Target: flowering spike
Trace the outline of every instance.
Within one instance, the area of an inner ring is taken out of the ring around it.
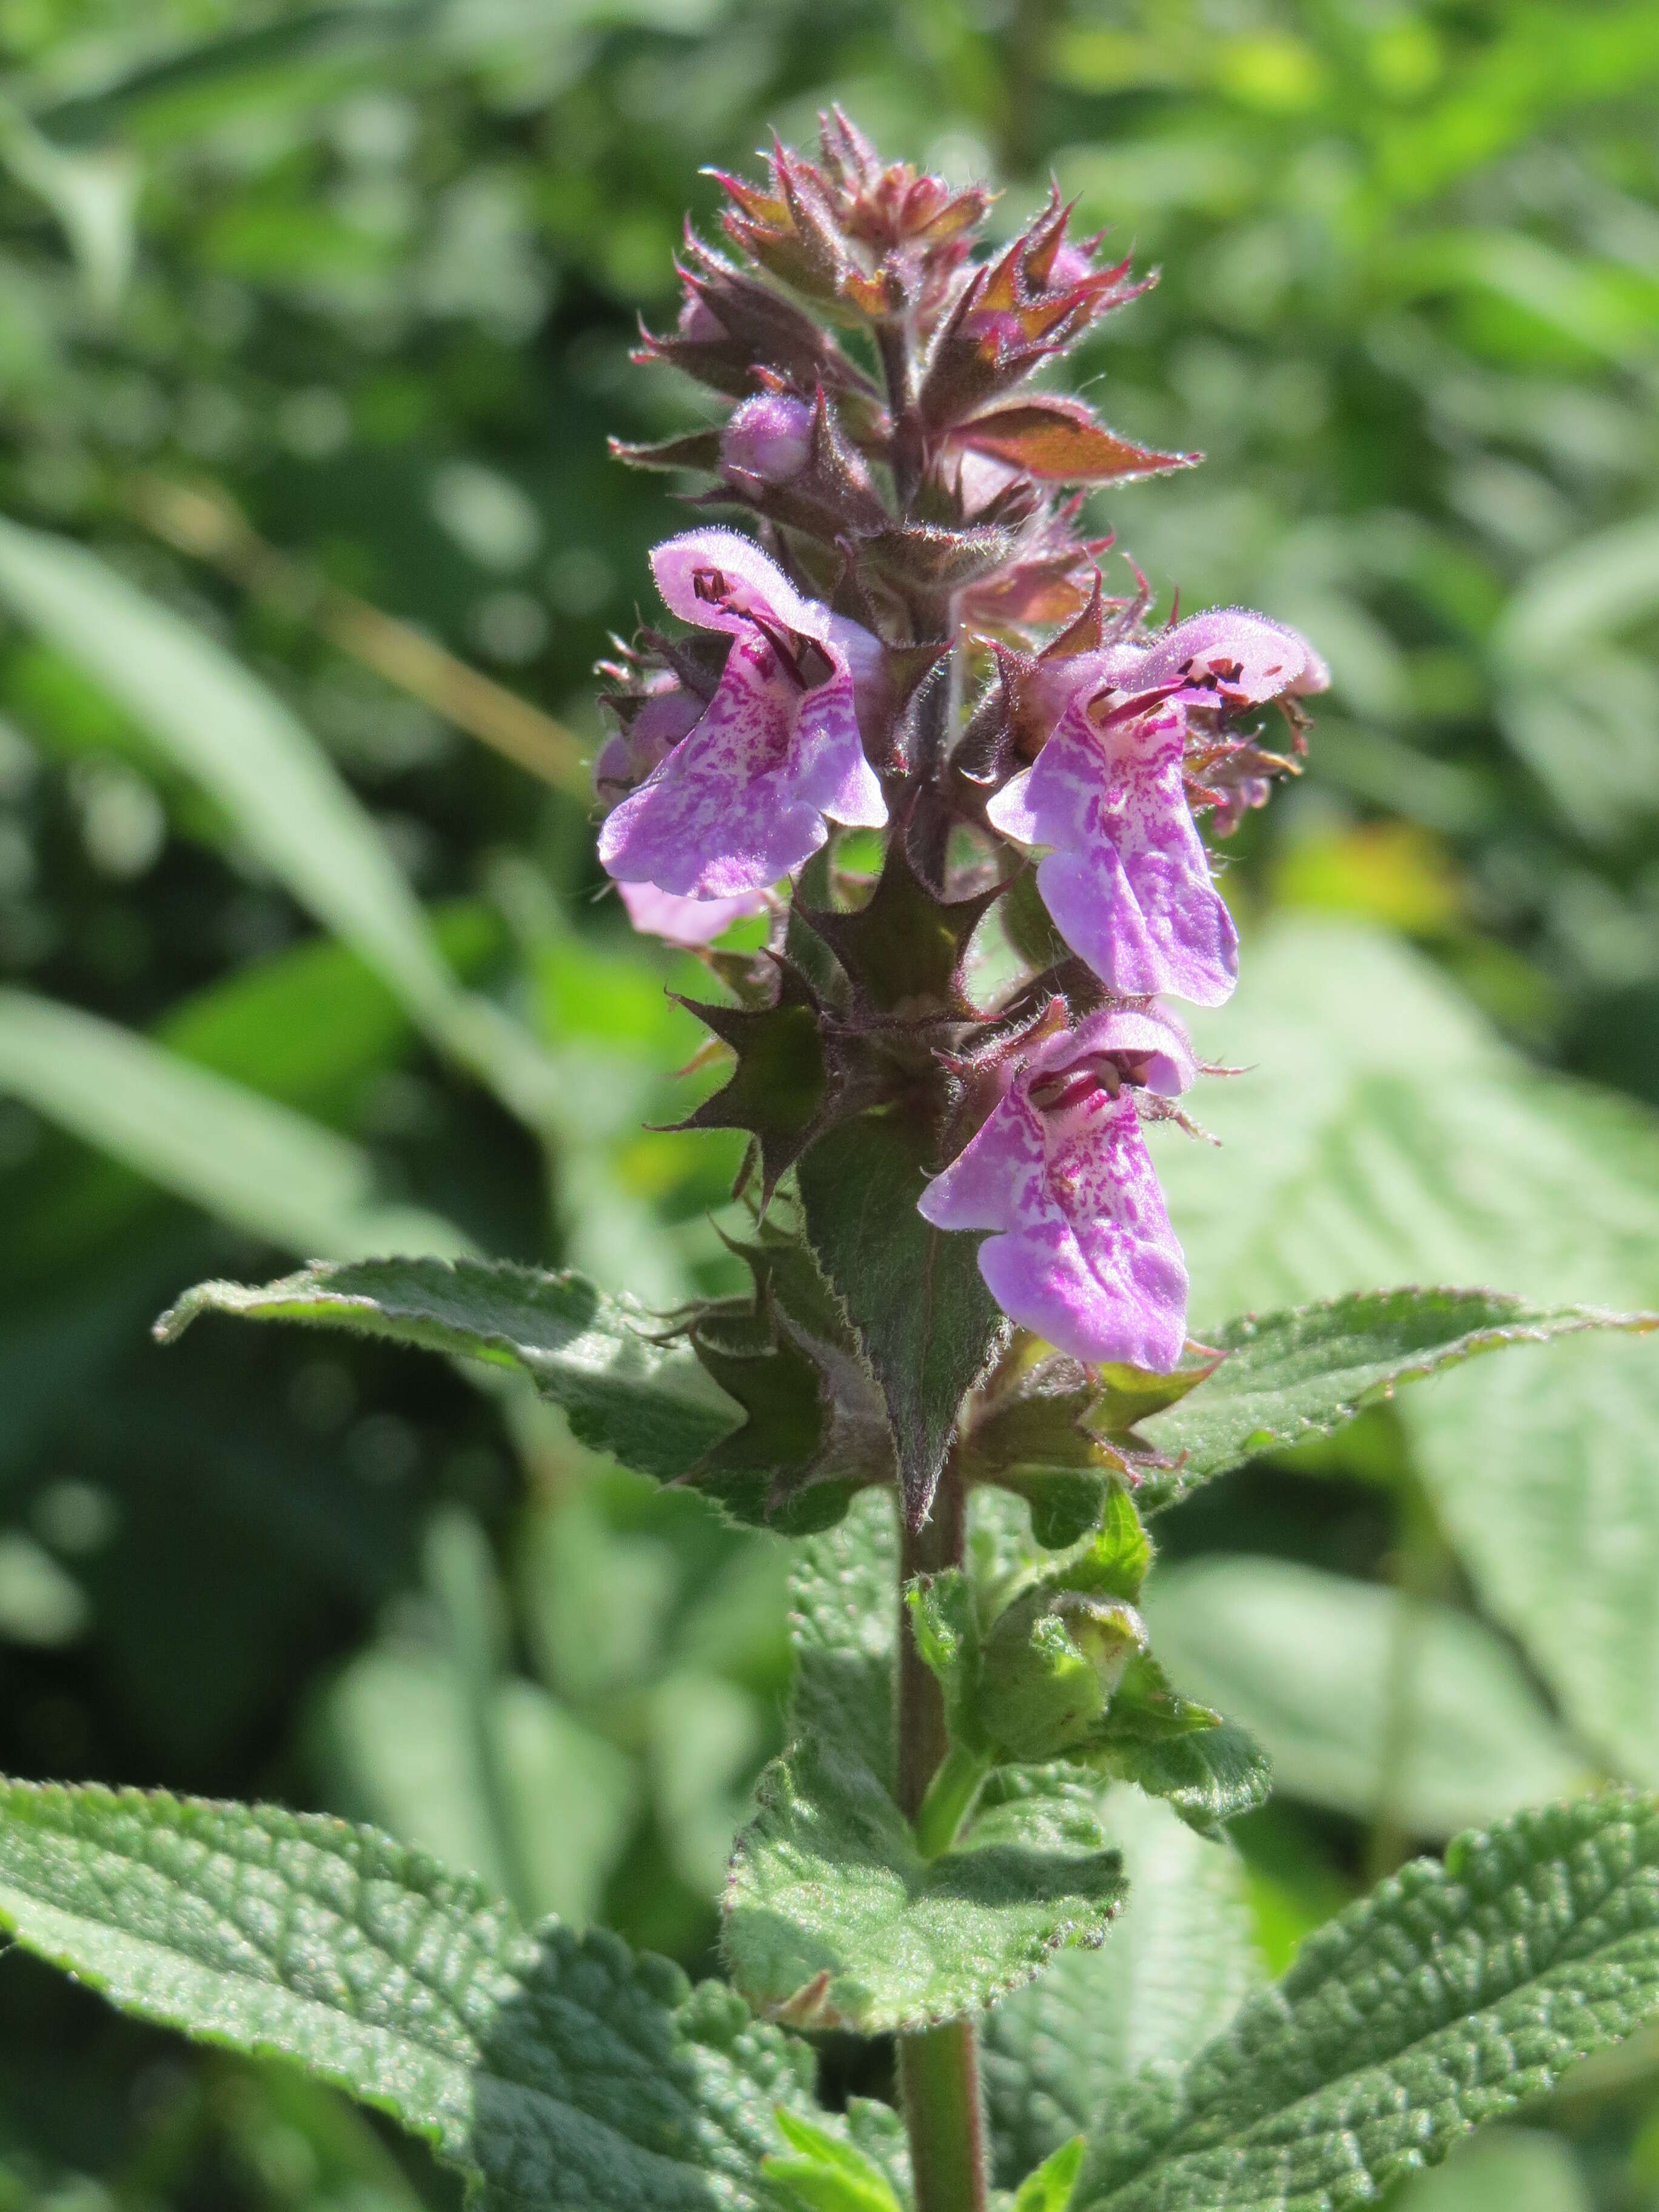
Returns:
[[[722,422],[621,457],[642,466],[703,471],[708,499],[754,517],[757,536],[699,528],[659,546],[653,566],[678,630],[644,630],[605,666],[617,726],[596,763],[602,856],[638,926],[696,949],[737,1001],[696,1008],[737,1065],[687,1126],[748,1131],[765,1204],[785,1176],[844,1326],[854,1368],[796,1356],[794,1317],[761,1282],[739,1316],[723,1301],[692,1334],[751,1416],[730,1444],[734,1484],[782,1455],[785,1378],[818,1407],[795,1441],[867,1434],[871,1404],[884,1407],[884,1480],[896,1468],[911,1526],[924,1518],[969,1395],[986,1386],[1009,1318],[1077,1361],[1170,1374],[1183,1355],[1187,1279],[1142,1135],[1151,1120],[1198,1132],[1182,1103],[1200,1069],[1159,994],[1215,1006],[1234,988],[1238,943],[1194,817],[1224,835],[1297,764],[1307,698],[1328,681],[1317,654],[1285,625],[1237,608],[1151,625],[1152,587],[1131,559],[1132,589],[1109,596],[1098,565],[1111,537],[1084,534],[1083,492],[1195,463],[1120,436],[1078,397],[1030,388],[1031,377],[1152,280],[1070,233],[1075,209],[1055,186],[1022,230],[991,254],[975,246],[991,196],[888,161],[835,108],[811,158],[774,141],[759,181],[721,174],[727,254],[686,234],[678,327],[642,343],[727,401]],[[1087,1480],[1138,1466],[1134,1448],[1075,1426],[1069,1449]],[[714,951],[729,918],[765,909],[775,916],[768,952]],[[862,324],[879,386],[834,333]],[[1276,702],[1292,742],[1272,751],[1257,725]],[[1075,1510],[1044,1492],[1047,1527]]]

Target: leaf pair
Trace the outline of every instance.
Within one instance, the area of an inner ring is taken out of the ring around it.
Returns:
[[[853,1492],[847,1438],[863,1435],[869,1460],[860,1479],[881,1480],[886,1448],[856,1342],[885,1344],[877,1376],[918,1466],[942,1449],[963,1395],[982,1370],[999,1321],[975,1266],[973,1239],[933,1231],[915,1213],[910,1188],[922,1170],[902,1127],[873,1117],[823,1139],[823,1187],[804,1175],[802,1199],[834,1299],[787,1239],[768,1243],[749,1310],[712,1309],[709,1361],[663,1341],[647,1316],[574,1275],[469,1260],[388,1260],[317,1267],[260,1288],[216,1282],[197,1286],[157,1326],[168,1340],[204,1311],[309,1322],[523,1368],[568,1414],[580,1440],[662,1480],[688,1476],[701,1460],[756,1480],[709,1484],[739,1519],[762,1519],[817,1475],[834,1475],[821,1504],[824,1520]],[[1072,1541],[1098,1521],[1110,1482],[1128,1475],[1144,1510],[1157,1512],[1259,1452],[1334,1431],[1378,1396],[1484,1352],[1591,1330],[1644,1332],[1659,1326],[1656,1316],[1534,1304],[1491,1291],[1409,1288],[1341,1297],[1231,1323],[1219,1334],[1224,1357],[1175,1401],[1152,1412],[1121,1388],[1103,1392],[1079,1367],[1057,1360],[1027,1368],[975,1419],[963,1456],[966,1476],[1026,1495],[1041,1542]],[[787,1414],[779,1372],[778,1419],[806,1425],[766,1445],[766,1408],[744,1401],[741,1370],[719,1362],[793,1349],[800,1355],[801,1411]]]

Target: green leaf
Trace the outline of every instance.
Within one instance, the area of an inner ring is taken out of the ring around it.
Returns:
[[[1194,1334],[1207,1341],[1231,1314],[1275,1310],[1389,1282],[1494,1283],[1548,1308],[1570,1301],[1622,1310],[1659,1305],[1659,1115],[1532,1066],[1501,1044],[1434,969],[1392,939],[1304,915],[1256,940],[1235,999],[1196,1026],[1203,1055],[1252,1071],[1204,1089],[1201,1113],[1221,1149],[1164,1135],[1156,1161],[1194,1281]]]
[[[1031,1984],[1011,1995],[982,2025],[982,2061],[996,2179],[1008,2187],[1114,2106],[1139,2075],[1164,2074],[1189,2058],[1224,2025],[1261,1975],[1252,1940],[1249,1892],[1243,1866],[1231,1848],[1202,1841],[1165,1808],[1121,1786],[1105,1797],[1102,1822],[1123,1852],[1129,1895],[1120,1921],[1101,1950],[1064,1952]]]
[[[1175,1706],[1176,1728],[1137,1728],[1125,1686],[1112,1711],[1113,1737],[1091,1761],[1103,1771],[1135,1784],[1148,1795],[1165,1801],[1183,1821],[1205,1838],[1218,1841],[1228,1821],[1265,1804],[1273,1788],[1273,1771],[1270,1759],[1245,1728],[1170,1692],[1162,1668],[1150,1660],[1142,1663],[1156,1671],[1156,1702]]]
[[[736,1060],[728,1080],[678,1126],[687,1129],[728,1129],[750,1133],[758,1149],[763,1196],[769,1200],[780,1177],[797,1159],[833,1109],[836,1089],[826,1059],[819,1004],[809,982],[793,965],[780,967],[775,1004],[758,1006],[680,1001],[732,1051]]]
[[[215,799],[244,844],[307,909],[380,974],[432,1040],[492,1083],[507,1105],[533,1123],[546,1119],[550,1071],[531,1038],[487,1001],[465,994],[441,956],[425,915],[378,827],[291,711],[218,645],[74,543],[0,520],[0,603],[68,655],[135,719],[173,764]]]
[[[1172,1406],[1140,1422],[1133,1434],[1176,1465],[1149,1474],[1137,1494],[1143,1510],[1156,1511],[1256,1453],[1333,1432],[1367,1403],[1391,1395],[1398,1382],[1427,1376],[1484,1352],[1599,1328],[1645,1333],[1659,1328],[1659,1315],[1616,1315],[1581,1306],[1541,1307],[1492,1291],[1405,1288],[1342,1297],[1265,1317],[1244,1316],[1228,1324],[1213,1340],[1227,1355],[1213,1373]]]
[[[1071,2201],[1086,2147],[1085,2136],[1079,2136],[1056,2149],[1027,2176],[1014,2197],[1012,2212],[1065,2212]]]
[[[1419,1860],[1311,1937],[1285,1978],[1253,2000],[1177,2081],[1152,2081],[1119,2102],[1091,2141],[1077,2204],[1109,2211],[1328,2212],[1377,2197],[1392,2181],[1442,2158],[1470,2128],[1503,2117],[1550,2088],[1573,2062],[1623,2039],[1659,2011],[1659,1806],[1649,1798],[1614,1794],[1527,1814],[1455,1842],[1443,1865]]]
[[[507,1262],[386,1259],[311,1268],[261,1287],[214,1281],[196,1286],[155,1324],[160,1340],[171,1342],[201,1314],[211,1312],[326,1327],[523,1370],[565,1412],[578,1441],[662,1480],[679,1478],[733,1424],[737,1412],[686,1351],[653,1341],[645,1316],[574,1274],[552,1274]]]
[[[906,2031],[975,2010],[1031,1977],[1061,1945],[1102,1942],[1123,1896],[1118,1857],[1105,1844],[1088,1789],[1061,1778],[1000,1801],[994,1776],[953,1849],[926,1861],[885,1784],[822,1744],[801,1740],[762,1778],[757,1815],[739,1838],[724,1902],[724,1948],[738,1986],[762,2014],[800,2027],[849,2028],[863,2033]]]
[[[1000,884],[963,901],[941,902],[918,879],[901,836],[890,838],[881,874],[866,903],[848,913],[799,907],[799,916],[834,951],[861,1007],[880,1013],[903,1008],[913,1021],[925,1012],[967,1012],[963,970],[969,942],[990,906],[1003,894]]]
[[[1199,1025],[1201,1050],[1262,1071],[1208,1088],[1201,1112],[1228,1149],[1164,1143],[1158,1165],[1194,1276],[1196,1334],[1212,1316],[1298,1303],[1389,1280],[1496,1281],[1546,1306],[1570,1299],[1627,1310],[1659,1307],[1659,1118],[1651,1110],[1532,1068],[1498,1042],[1433,969],[1394,941],[1304,917],[1257,941],[1234,1002]],[[1650,1567],[1659,1572],[1659,1528],[1646,1534],[1646,1437],[1659,1419],[1659,1358],[1650,1345],[1605,1342],[1471,1367],[1401,1401],[1427,1481],[1486,1605],[1517,1639],[1587,1740],[1609,1749],[1639,1779],[1650,1776]]]
[[[799,1673],[787,1750],[762,1777],[757,1815],[738,1838],[724,1902],[723,1944],[738,1985],[763,2012],[798,2025],[850,2027],[864,2033],[903,2030],[975,2009],[1027,1978],[1060,1945],[1101,1941],[1122,1897],[1119,1858],[1104,1845],[1091,1793],[1066,1770],[1001,1770],[988,1784],[954,1849],[926,1861],[892,1796],[890,1709],[897,1538],[887,1499],[873,1494],[858,1501],[839,1529],[806,1543],[794,1589]]]
[[[1468,1615],[1310,1567],[1268,1559],[1213,1558],[1169,1569],[1153,1578],[1146,1598],[1156,1648],[1179,1679],[1259,1735],[1272,1759],[1280,1788],[1365,1820],[1385,1802],[1410,1833],[1431,1836],[1583,1786],[1585,1764],[1560,1734],[1505,1646]]]
[[[805,1245],[763,1223],[753,1242],[731,1246],[752,1272],[752,1298],[722,1302],[702,1308],[690,1330],[690,1342],[708,1375],[744,1412],[744,1425],[707,1452],[689,1479],[736,1519],[798,1535],[834,1525],[856,1489],[895,1479],[891,1438],[880,1396],[832,1293]]]
[[[454,1226],[416,1208],[385,1204],[376,1195],[374,1164],[356,1145],[284,1107],[191,1063],[112,1022],[21,990],[0,988],[0,1092],[14,1097],[169,1191],[249,1234],[289,1249],[352,1257],[386,1245],[416,1252],[455,1252],[466,1242]]]
[[[1413,1457],[1485,1608],[1519,1637],[1577,1734],[1632,1782],[1659,1784],[1659,1741],[1656,1741],[1654,1686],[1659,1680],[1659,1494],[1654,1484],[1654,1347],[1615,1340],[1586,1341],[1451,1376],[1428,1399],[1404,1406]]]
[[[790,2202],[809,2212],[903,2212],[901,2202],[883,2169],[852,2143],[839,2139],[823,2126],[780,2109],[776,2122],[795,2155],[768,2157],[763,2168],[766,2177]]]
[[[765,2203],[760,2162],[778,2146],[774,2107],[805,2105],[811,2057],[747,2020],[731,1994],[710,1986],[691,1994],[678,1970],[599,1931],[582,1938],[552,1923],[533,1936],[476,1884],[374,1832],[325,1817],[106,1790],[9,1783],[0,1789],[0,1917],[26,1948],[69,1971],[134,2015],[251,2055],[291,2057],[310,2073],[388,2113],[475,2183],[485,2206],[708,2212]]]
[[[976,1238],[934,1230],[915,1210],[928,1161],[926,1136],[890,1113],[869,1113],[837,1125],[807,1150],[796,1169],[808,1241],[842,1304],[885,1400],[896,1444],[907,1512],[915,1525],[927,1515],[962,1399],[984,1372],[1006,1327],[978,1271]]]

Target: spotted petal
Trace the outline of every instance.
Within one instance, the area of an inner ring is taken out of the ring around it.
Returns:
[[[617,805],[601,827],[599,857],[613,878],[698,899],[727,898],[763,889],[799,867],[827,841],[827,819],[878,827],[888,818],[880,785],[863,751],[848,625],[799,593],[759,547],[734,532],[711,530],[688,533],[657,548],[653,564],[665,601],[684,618],[733,636],[721,680],[702,717],[641,787]],[[810,641],[830,672],[820,684],[806,681],[780,656],[784,633]]]
[[[1132,997],[1165,993],[1207,1006],[1224,1002],[1237,980],[1237,939],[1231,916],[1211,881],[1208,860],[1187,803],[1181,774],[1185,715],[1172,703],[1143,712],[1091,713],[1085,696],[1075,696],[1034,767],[1009,783],[987,809],[992,823],[1018,842],[1052,848],[1037,870],[1037,888],[1065,942],[1115,990]]]
[[[732,530],[717,527],[683,533],[656,546],[651,556],[653,576],[665,604],[678,617],[700,627],[741,635],[751,634],[750,617],[758,614],[775,626],[822,641],[828,635],[829,609],[798,592],[781,569],[754,541]],[[730,586],[721,603],[705,598],[699,590],[698,579],[716,572]]]
[[[1328,689],[1329,674],[1322,659],[1294,629],[1247,609],[1212,610],[1181,623],[1149,646],[1118,646],[1100,655],[1109,679],[1123,691],[1150,691],[1180,684],[1179,699],[1198,702],[1222,701],[1233,705],[1260,704],[1285,694],[1301,696]]]
[[[927,1188],[919,1204],[925,1218],[944,1229],[993,1229],[979,1250],[979,1266],[988,1288],[1011,1318],[1079,1360],[1121,1362],[1164,1373],[1178,1364],[1185,1341],[1188,1278],[1147,1152],[1133,1094],[1095,1094],[1087,1104],[1047,1116],[1030,1101],[1030,1072],[1021,1077],[957,1158]]]

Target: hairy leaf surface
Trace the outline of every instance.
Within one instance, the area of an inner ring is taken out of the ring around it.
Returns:
[[[1395,2179],[1440,2159],[1473,2126],[1499,2118],[1550,2088],[1576,2060],[1626,2038],[1659,2011],[1659,1804],[1646,1797],[1614,1794],[1527,1814],[1455,1842],[1443,1865],[1419,1860],[1311,1937],[1284,1980],[1250,2002],[1177,2081],[1148,2081],[1106,2116],[1091,2144],[1076,2201],[1079,2212],[1328,2212],[1374,2199]]]
[[[797,1169],[808,1240],[842,1303],[886,1401],[896,1441],[907,1510],[915,1523],[926,1516],[963,1396],[982,1373],[1006,1325],[977,1270],[977,1238],[934,1230],[915,1210],[924,1184],[925,1146],[908,1127],[890,1115],[866,1115],[840,1125],[809,1148]]]
[[[1121,1900],[1121,1861],[1104,1844],[1092,1791],[1069,1769],[1001,1769],[951,1850],[925,1862],[892,1795],[891,1701],[897,1539],[890,1501],[872,1495],[858,1501],[840,1528],[805,1543],[794,1585],[798,1680],[788,1747],[762,1778],[757,1816],[738,1838],[725,1899],[724,1945],[738,1985],[762,2011],[795,2025],[897,2031],[972,2010],[1028,1978],[1061,1945],[1100,1942]]]
[[[1409,1287],[1341,1297],[1264,1316],[1245,1316],[1229,1322],[1213,1340],[1227,1355],[1212,1374],[1174,1404],[1137,1425],[1136,1433],[1178,1465],[1149,1476],[1137,1495],[1143,1510],[1157,1510],[1261,1451],[1333,1432],[1372,1400],[1390,1395],[1399,1382],[1424,1377],[1490,1350],[1601,1328],[1642,1333],[1659,1328],[1659,1315],[1622,1315],[1581,1306],[1540,1306],[1494,1291]]]
[[[755,2027],[731,1994],[711,1985],[694,1993],[668,1962],[635,1956],[605,1931],[580,1937],[554,1923],[532,1936],[475,1883],[373,1832],[328,1818],[139,1793],[9,1783],[0,1788],[0,1917],[27,1949],[77,1975],[126,2012],[249,2054],[283,2056],[393,2117],[475,2183],[490,2208],[541,2206],[591,2212],[659,2207],[691,2212],[763,2204],[760,2160],[782,2146],[772,2114],[780,2103],[805,2108],[811,2059],[774,2031]]]
[[[579,1440],[641,1472],[669,1480],[686,1473],[706,1449],[736,1425],[739,1411],[709,1380],[690,1352],[652,1341],[647,1316],[575,1274],[552,1274],[506,1261],[388,1260],[311,1268],[262,1287],[211,1282],[197,1286],[156,1324],[159,1336],[170,1342],[204,1312],[328,1327],[524,1370],[564,1410]]]

